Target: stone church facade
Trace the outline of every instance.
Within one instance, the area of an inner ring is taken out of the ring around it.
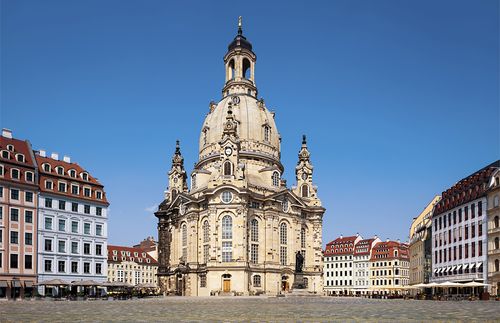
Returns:
[[[323,292],[322,228],[323,208],[313,181],[313,167],[304,135],[295,170],[296,182],[292,188],[287,188],[285,180],[281,178],[284,168],[280,160],[280,146],[281,138],[275,123],[275,114],[268,110],[263,99],[257,99],[258,93],[254,78],[256,57],[251,44],[243,35],[240,22],[237,35],[230,44],[224,59],[226,73],[221,102],[211,102],[207,116],[202,127],[199,143],[199,159],[190,176],[190,188],[178,141],[172,160],[172,167],[168,174],[168,186],[164,200],[155,214],[158,219],[159,255],[158,283],[164,294],[195,296],[224,295],[249,295],[285,293],[291,289],[294,279],[296,253],[300,252],[304,257],[303,276],[308,292]]]

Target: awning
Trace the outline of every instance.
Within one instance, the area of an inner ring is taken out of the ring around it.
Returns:
[[[438,271],[438,269],[434,269],[434,270],[435,275]]]
[[[467,270],[469,265],[468,264],[464,264],[464,268],[462,269]]]
[[[469,269],[471,269],[475,268],[475,263],[471,263],[473,264],[470,264]]]
[[[34,287],[33,286],[33,282],[31,281],[25,281],[24,284],[25,282],[25,287],[28,288]]]
[[[457,267],[457,271],[461,269],[462,267],[462,265],[458,265]]]
[[[481,267],[483,263],[482,262],[478,262],[476,265],[476,268],[480,268]]]
[[[5,288],[7,287],[7,281],[0,281],[0,287]]]
[[[451,265],[450,267],[447,267],[446,272],[448,272],[452,270],[452,269]]]
[[[443,270],[443,268],[439,268],[437,272],[438,274],[442,272]]]
[[[454,271],[457,269],[457,266],[453,266],[451,270]]]

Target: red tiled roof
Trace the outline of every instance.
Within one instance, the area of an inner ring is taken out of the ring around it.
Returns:
[[[442,193],[442,199],[436,205],[434,209],[433,216],[435,216],[446,212],[458,206],[479,198],[486,195],[491,174],[500,167],[500,160],[499,160],[462,179],[450,188]]]
[[[326,245],[326,249],[324,253],[324,256],[352,254],[354,249],[354,243],[358,236],[349,236],[347,237],[340,237],[330,242]]]
[[[21,184],[37,186],[35,174],[36,166],[32,156],[32,151],[29,142],[13,138],[8,138],[0,135],[0,162],[4,167],[4,175],[0,179]],[[15,179],[11,178],[11,169],[13,168],[18,169],[20,174],[20,179]],[[32,172],[33,181],[31,182],[26,181],[25,172]],[[24,162],[21,162],[16,159],[16,154],[22,154],[24,157]],[[8,158],[4,158],[1,151],[8,151],[9,154]],[[6,149],[10,144],[14,147],[13,151]]]
[[[366,239],[358,241],[358,243],[356,243],[354,251],[354,255],[369,255],[372,247],[372,244],[375,239],[373,238],[369,239]],[[359,251],[362,250],[364,251]]]
[[[70,197],[92,201],[108,205],[109,204],[107,200],[103,185],[87,171],[82,168],[78,163],[70,163],[48,157],[43,157],[38,154],[35,156],[38,165],[40,189],[42,192]],[[58,192],[58,179],[67,183],[67,192]],[[72,194],[71,189],[71,183],[77,184],[79,187],[79,194]],[[84,196],[84,186],[90,186],[91,190],[91,196],[89,197]],[[45,185],[45,180],[51,180],[53,183],[53,189],[47,189]],[[58,175],[56,167],[62,166],[64,170],[63,175]],[[76,174],[76,177],[72,177],[68,174],[70,170],[75,170]],[[98,199],[96,195],[96,191],[102,191],[102,199]],[[45,171],[44,166],[45,164],[49,164],[51,168],[49,172]],[[88,174],[88,180],[84,180],[80,175],[84,173]]]
[[[120,246],[108,245],[107,250],[108,248],[108,262],[112,262],[117,263],[127,261],[136,263],[142,265],[150,265],[157,266],[158,262],[147,253],[146,251],[139,248],[131,247]],[[112,257],[116,257],[116,261],[114,258]],[[116,251],[116,254],[113,252]]]
[[[372,255],[370,259],[372,261],[387,260],[396,259],[405,260],[409,260],[409,249],[407,244],[394,241],[387,241],[389,242],[383,241],[385,242],[380,242],[375,245],[372,250]],[[396,257],[394,251],[398,251],[398,255]]]

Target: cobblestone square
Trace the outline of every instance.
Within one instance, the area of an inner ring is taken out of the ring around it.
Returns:
[[[459,321],[480,322],[500,322],[500,302],[491,301],[459,302],[396,300],[383,300],[344,298],[270,298],[266,297],[216,298],[168,298],[137,300],[115,301],[25,301],[0,303],[0,322],[31,322],[35,321],[56,322],[94,322],[98,321],[119,322],[187,321],[194,322],[270,322],[279,322],[303,321],[310,322],[346,321],[397,322]]]

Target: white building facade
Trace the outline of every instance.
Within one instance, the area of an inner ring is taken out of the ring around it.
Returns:
[[[378,237],[374,237],[376,238],[360,240],[357,244],[356,242],[353,255],[353,273],[354,271],[353,280],[353,295],[364,295],[368,294],[370,285],[370,280],[369,276],[370,272],[370,260],[372,249],[374,245],[381,241]]]
[[[102,185],[86,171],[66,157],[61,162],[56,154],[46,158],[44,151],[40,151],[36,156],[38,164],[40,177],[40,193],[38,199],[39,206],[38,213],[38,274],[39,284],[52,279],[59,279],[69,282],[93,279],[98,282],[105,282],[107,278],[107,210],[108,205]],[[45,293],[42,285],[38,291]]]
[[[354,248],[355,244],[362,240],[362,236],[356,236],[342,237],[342,236],[327,244],[324,254],[324,290],[327,295],[353,295],[353,282],[354,278],[353,271],[353,262]]]

